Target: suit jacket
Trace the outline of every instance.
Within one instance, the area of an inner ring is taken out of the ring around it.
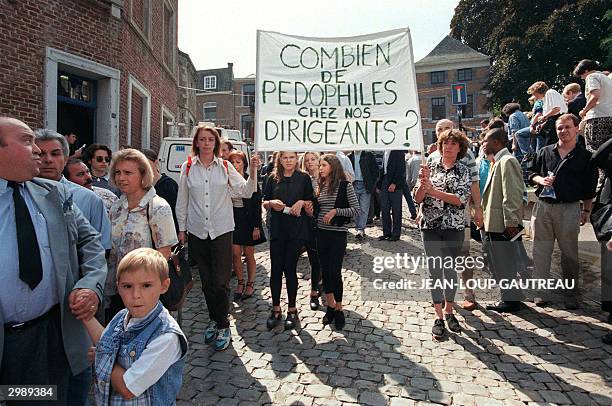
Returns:
[[[55,279],[60,300],[62,333],[65,352],[73,374],[77,374],[88,368],[87,354],[91,341],[82,323],[73,316],[69,308],[68,298],[72,290],[79,288],[91,289],[97,294],[102,306],[103,290],[107,272],[105,253],[99,234],[90,224],[72,200],[72,196],[64,186],[57,182],[37,178],[31,181],[25,182],[25,186],[38,208],[45,218],[48,230],[50,247],[56,273]],[[4,329],[0,327],[0,361],[1,363],[4,341]],[[0,313],[0,325],[4,325],[4,318]]]
[[[365,186],[367,192],[372,194],[375,189],[380,170],[375,157],[373,153],[369,151],[361,151],[359,163],[362,176]],[[355,167],[355,152],[348,154],[348,158],[349,158],[353,167]]]
[[[524,183],[522,175],[522,170],[519,162],[505,147],[490,171],[487,181],[483,191],[483,203],[484,227],[486,232],[503,233],[506,227],[515,227],[522,223],[522,216]]]
[[[406,166],[405,155],[405,151],[401,150],[392,150],[390,154],[387,164],[387,175],[384,174],[384,160],[383,163],[383,167],[380,171],[379,188],[381,187],[383,178],[386,177],[387,183],[396,185],[396,190],[402,189],[405,183],[405,176]]]

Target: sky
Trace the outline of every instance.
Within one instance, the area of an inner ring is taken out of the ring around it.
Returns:
[[[197,70],[226,67],[228,62],[233,62],[234,77],[245,77],[256,72],[256,33],[257,29],[293,35],[316,37],[342,37],[366,34],[406,27],[410,29],[414,53],[416,61],[427,55],[450,31],[450,22],[459,0],[294,0],[224,0],[218,1],[196,0],[179,0],[178,44],[181,51],[188,53]]]

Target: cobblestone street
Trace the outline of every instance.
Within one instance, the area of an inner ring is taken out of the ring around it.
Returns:
[[[270,263],[267,243],[257,248],[256,294],[253,298],[233,304],[231,325],[234,344],[229,349],[218,353],[204,343],[202,333],[209,320],[198,280],[190,294],[183,315],[183,328],[191,343],[179,404],[218,405],[244,405],[267,404],[290,405],[409,405],[442,404],[475,405],[572,404],[579,405],[612,405],[612,349],[601,342],[600,337],[611,329],[596,303],[589,300],[576,312],[548,308],[541,309],[528,302],[520,313],[499,315],[480,306],[472,313],[459,310],[457,315],[464,331],[440,343],[432,341],[431,335],[434,313],[429,301],[363,301],[359,272],[371,272],[373,256],[407,252],[418,256],[422,249],[418,230],[405,227],[400,242],[378,242],[379,227],[367,228],[368,239],[360,245],[350,233],[344,265],[346,327],[341,333],[321,324],[323,310],[312,312],[308,304],[310,268],[305,254],[300,258],[298,270],[300,278],[298,305],[301,328],[295,331],[267,330],[265,325],[271,306],[268,282]],[[458,292],[457,301],[463,300]]]

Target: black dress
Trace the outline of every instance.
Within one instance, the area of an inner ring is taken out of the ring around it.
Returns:
[[[262,224],[262,212],[261,208],[262,200],[262,195],[258,186],[256,193],[255,191],[250,199],[242,199],[243,207],[233,207],[234,221],[233,244],[244,246],[253,246],[258,245],[267,241]],[[260,231],[260,238],[256,240],[252,239],[253,230],[257,227]]]

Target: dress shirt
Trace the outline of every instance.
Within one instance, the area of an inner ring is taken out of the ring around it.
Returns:
[[[111,233],[111,224],[103,200],[92,191],[68,180],[63,175],[59,182],[66,186],[66,189],[72,194],[74,202],[89,222],[101,235],[101,242],[104,248],[108,250],[112,248]]]
[[[337,151],[335,156],[339,159],[342,166],[347,177],[347,180],[352,181],[355,177],[355,173],[353,169],[352,164],[349,158],[341,151]]]
[[[55,280],[55,270],[50,248],[46,220],[36,205],[25,187],[21,187],[20,191],[29,210],[35,230],[40,252],[43,271],[42,281],[33,290],[19,278],[19,266],[18,247],[16,235],[15,212],[13,197],[13,189],[9,187],[7,180],[0,178],[0,258],[2,258],[2,270],[0,274],[0,312],[3,316],[5,322],[26,322],[42,315],[59,302],[58,291]]]
[[[246,180],[238,173],[231,163],[227,162],[227,170],[221,158],[216,157],[209,166],[204,166],[196,155],[193,159],[189,174],[185,175],[187,162],[182,164],[176,208],[176,213],[180,231],[186,231],[203,240],[209,238],[214,239],[219,236],[234,230],[233,209],[231,198],[250,198],[257,189],[257,177],[253,176]]]
[[[385,150],[383,157],[383,172],[386,176],[387,172],[387,166],[391,151],[392,150]]]
[[[544,98],[543,107],[543,114],[545,115],[547,114],[556,107],[560,107],[560,111],[556,114],[563,114],[567,113],[567,106],[561,94],[557,92],[557,91],[553,89],[549,89],[545,94]]]
[[[117,195],[116,195],[109,190],[107,189],[94,186],[93,185],[91,190],[97,195],[97,196],[101,198],[104,203],[107,213],[108,213],[111,207],[118,199]]]
[[[558,143],[543,148],[539,151],[536,159],[529,170],[529,180],[535,185],[533,178],[537,176],[547,177],[549,171],[555,172],[555,179],[553,186],[557,199],[545,198],[541,199],[550,203],[570,203],[593,198],[596,194],[596,187],[598,178],[596,166],[591,163],[591,153],[587,151],[584,147],[578,145],[566,155],[567,160],[559,167],[562,160],[558,150]],[[539,196],[544,187],[540,185],[537,185],[536,195]]]
[[[360,166],[360,159],[361,151],[355,151],[354,154],[354,163],[355,161],[354,168],[354,181],[363,181],[363,179]]]
[[[126,386],[131,393],[138,397],[157,382],[166,372],[169,368],[181,358],[182,352],[179,337],[176,333],[166,333],[160,335],[148,343],[141,355],[126,371],[123,377]],[[128,315],[124,320],[124,329],[127,331],[133,325],[150,315],[148,314],[142,318],[130,318]],[[151,310],[155,311],[155,307]]]

